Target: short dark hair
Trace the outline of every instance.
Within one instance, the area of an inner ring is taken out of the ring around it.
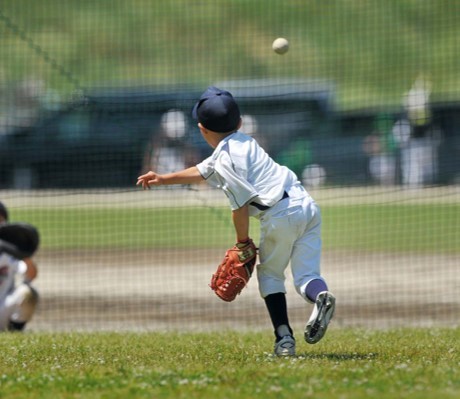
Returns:
[[[0,203],[0,216],[1,216],[6,220],[4,221],[8,221],[9,215],[8,216],[8,211],[5,205],[1,202]]]

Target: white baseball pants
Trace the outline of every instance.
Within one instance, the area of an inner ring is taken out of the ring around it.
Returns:
[[[259,256],[260,264],[256,267],[260,293],[263,298],[274,293],[286,293],[285,282],[285,274],[289,261],[296,290],[306,301],[305,288],[312,279],[323,279],[320,275],[320,264],[322,244],[321,237],[321,214],[318,206],[303,188],[297,186],[289,192],[289,197],[281,201],[261,215],[260,220],[261,235],[259,247]]]

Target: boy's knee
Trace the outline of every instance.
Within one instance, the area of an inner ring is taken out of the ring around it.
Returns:
[[[286,291],[284,281],[281,281],[273,279],[262,279],[264,280],[259,280],[259,291],[262,298],[266,298],[269,295],[278,293],[282,293],[286,294]]]

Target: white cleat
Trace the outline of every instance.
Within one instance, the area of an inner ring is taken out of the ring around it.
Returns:
[[[295,356],[296,352],[296,343],[294,337],[291,335],[284,335],[279,341],[275,343],[274,352],[276,356],[284,357],[291,356]]]
[[[304,335],[305,341],[310,344],[314,344],[320,341],[325,334],[330,321],[334,315],[336,297],[330,291],[324,291],[319,293],[316,299],[315,306],[309,320],[306,325]]]

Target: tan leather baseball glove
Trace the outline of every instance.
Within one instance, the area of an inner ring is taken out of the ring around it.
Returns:
[[[216,295],[223,300],[229,302],[233,301],[241,292],[248,282],[253,272],[256,263],[257,249],[252,240],[248,239],[246,243],[238,243],[234,246],[226,251],[225,255],[223,260],[212,277],[210,285],[211,289],[215,291]]]

